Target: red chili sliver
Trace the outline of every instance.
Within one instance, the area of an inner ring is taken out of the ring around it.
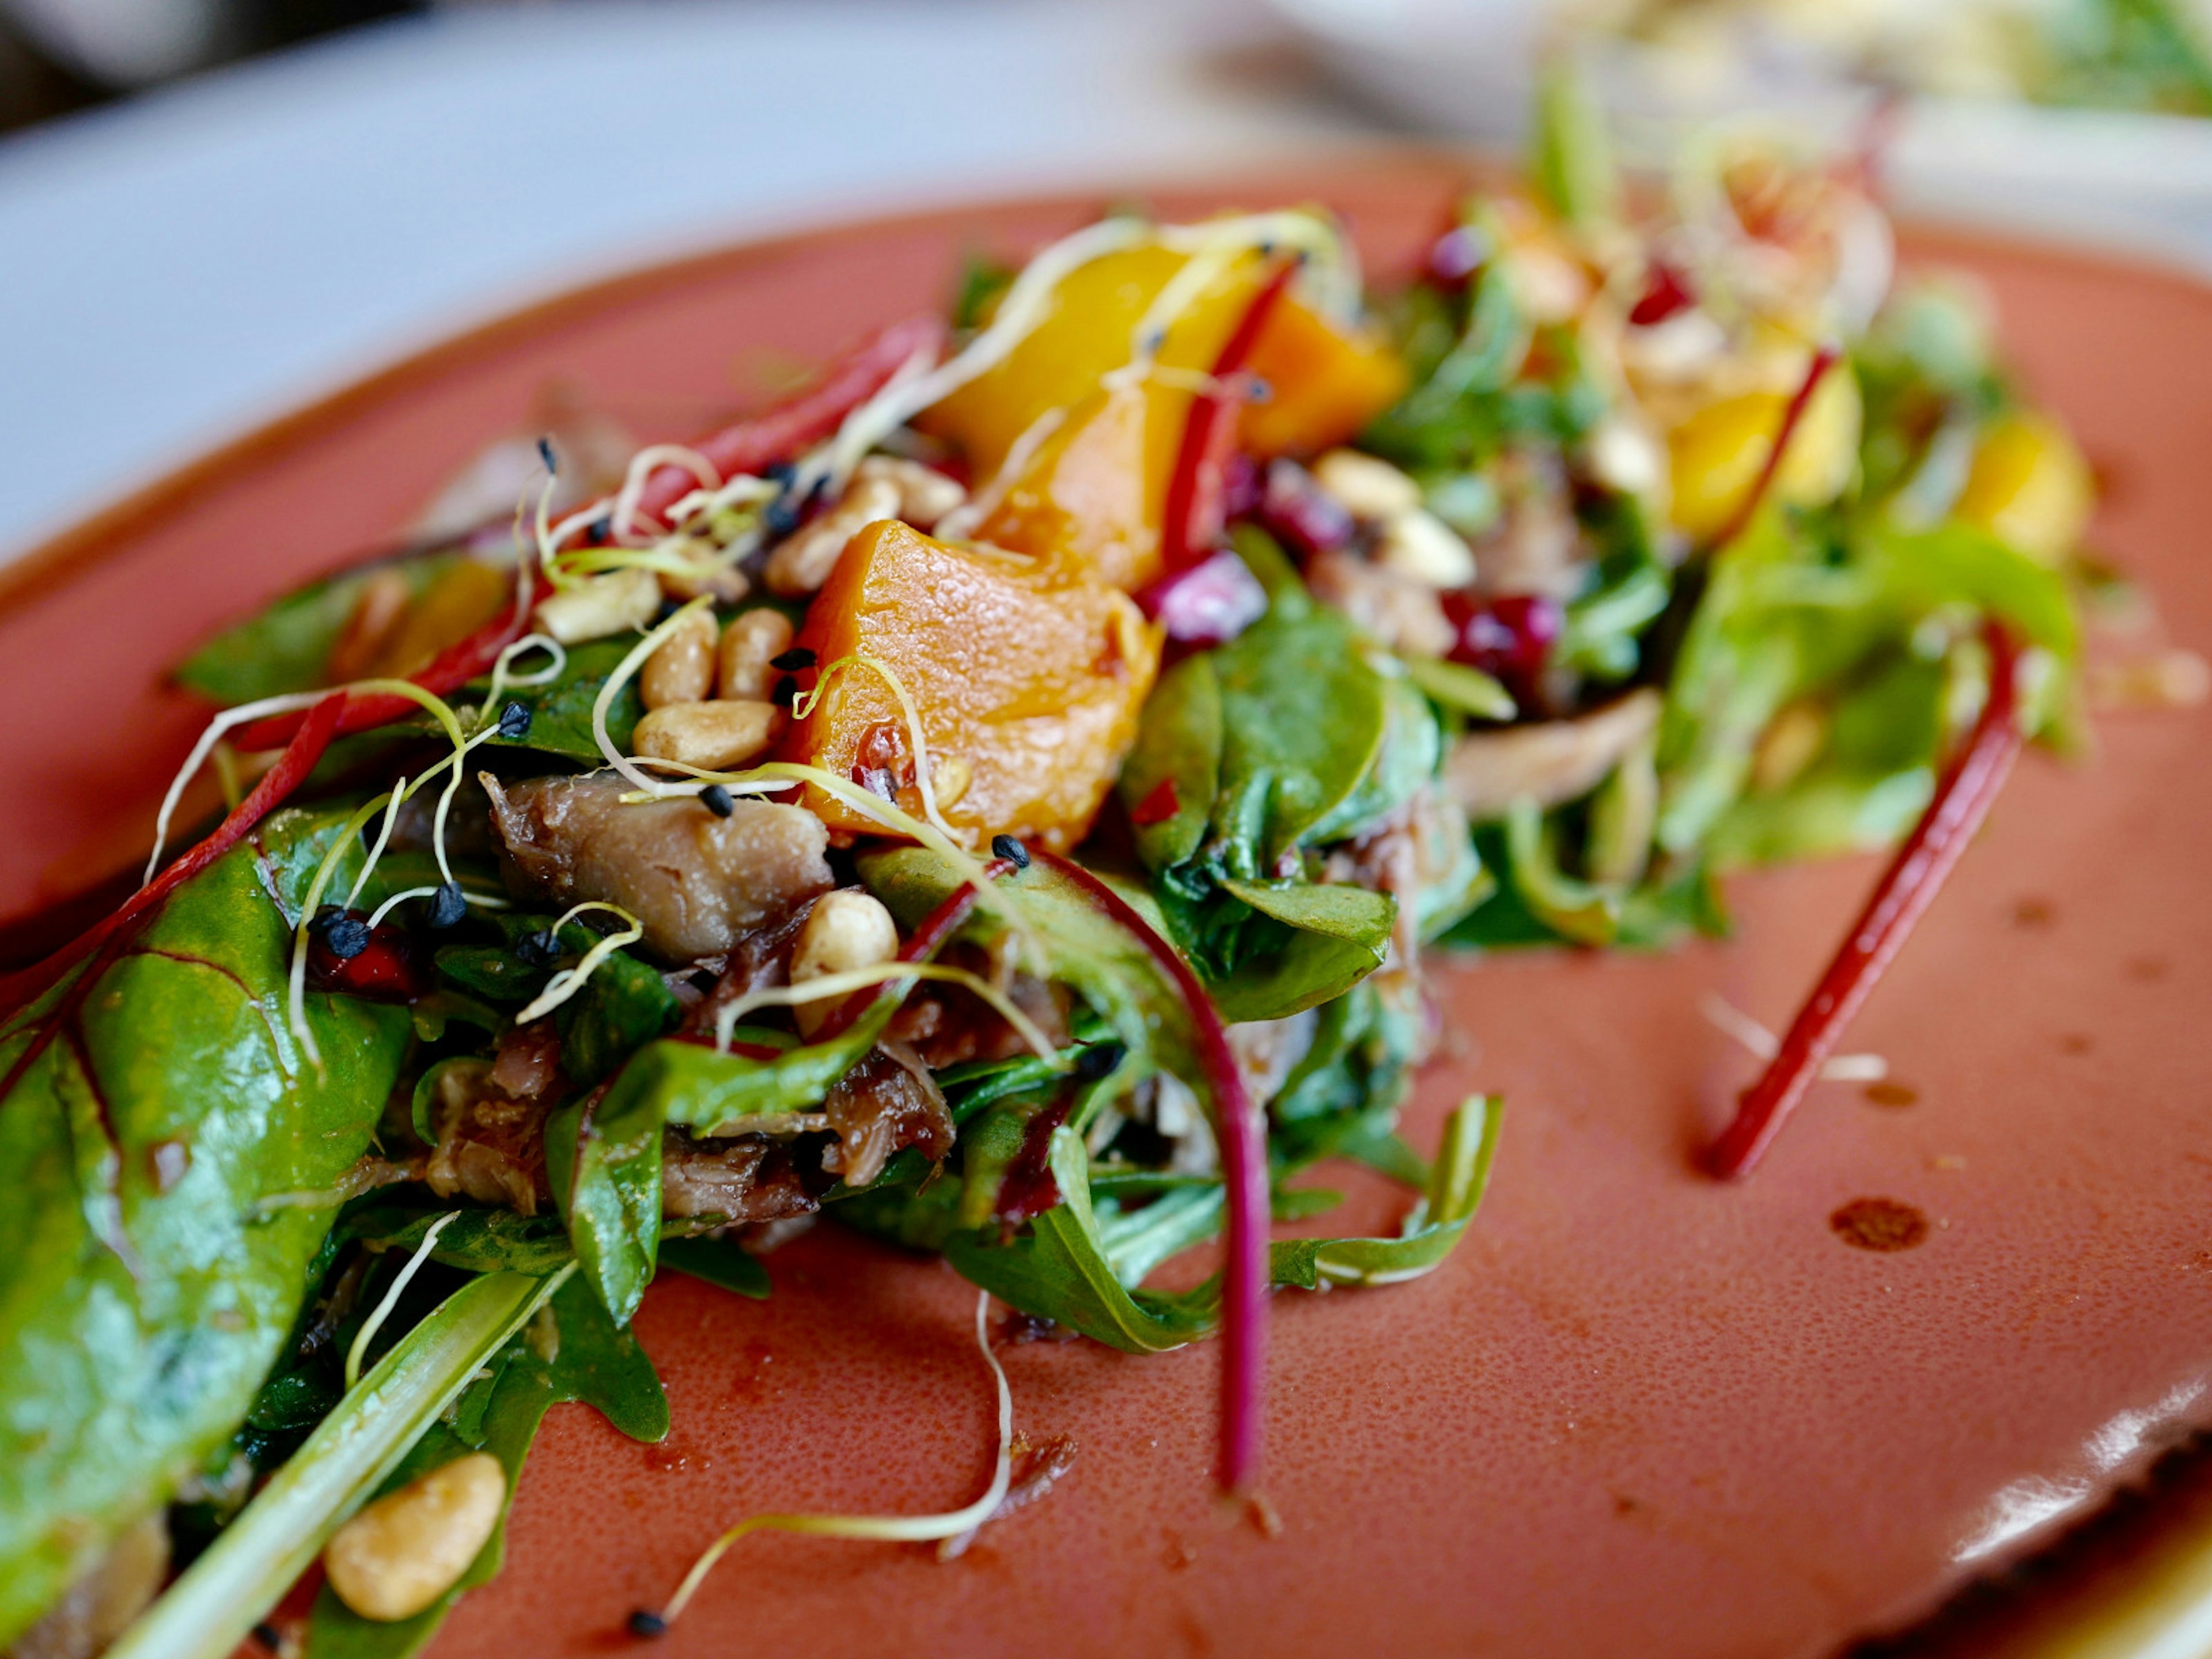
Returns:
[[[1784,1038],[1765,1073],[1742,1095],[1736,1116],[1707,1154],[1708,1167],[1723,1177],[1741,1176],[1753,1168],[1816,1077],[1835,1044],[1895,957],[1981,824],[2024,743],[2018,720],[2020,650],[2002,627],[1991,621],[1984,630],[1992,661],[1989,698],[1970,738],[1938,785],[1935,797]]]
[[[1228,466],[1244,395],[1231,386],[1242,375],[1267,321],[1297,267],[1295,260],[1285,262],[1260,289],[1216,359],[1212,373],[1218,386],[1193,398],[1165,496],[1162,531],[1163,567],[1170,576],[1209,551],[1223,527]]]
[[[1130,812],[1131,823],[1139,827],[1147,827],[1172,819],[1180,811],[1179,799],[1173,778],[1164,778],[1144,796]]]

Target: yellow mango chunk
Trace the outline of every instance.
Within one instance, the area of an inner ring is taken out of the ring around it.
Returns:
[[[815,652],[829,687],[784,740],[781,754],[848,778],[887,774],[902,809],[919,814],[910,743],[898,702],[881,675],[848,660],[863,653],[890,667],[917,708],[944,817],[982,838],[1006,832],[1064,852],[1086,834],[1134,737],[1139,710],[1158,672],[1159,641],[1133,602],[1119,589],[1046,561],[946,545],[892,520],[859,531],[809,611],[796,643]],[[842,836],[884,833],[875,820],[810,787],[805,803]]]
[[[1719,399],[1696,410],[1668,434],[1673,523],[1700,543],[1722,534],[1735,520],[1765,467],[1785,416],[1790,396],[1781,392],[1753,391]],[[1862,409],[1856,382],[1846,365],[1838,365],[1823,376],[1793,434],[1773,483],[1778,500],[1806,507],[1832,500],[1849,484],[1856,464]]]
[[[1134,331],[1158,293],[1185,262],[1185,256],[1156,245],[1143,245],[1094,259],[1072,271],[1058,285],[1041,321],[999,364],[939,402],[916,422],[928,432],[959,446],[979,481],[993,477],[1015,443],[1039,416],[1055,410],[1072,410],[1094,396],[1104,374],[1132,361]],[[1265,277],[1265,267],[1255,253],[1226,263],[1170,325],[1156,357],[1167,368],[1209,370]]]
[[[1954,507],[1954,517],[1987,530],[2030,557],[2051,564],[2063,558],[2076,545],[2094,506],[2094,482],[2088,465],[2063,426],[2039,411],[2002,414],[1990,422],[1979,434],[1966,482]]]

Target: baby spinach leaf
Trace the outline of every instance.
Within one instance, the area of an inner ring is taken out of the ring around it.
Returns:
[[[337,1183],[367,1148],[410,1040],[404,1010],[314,994],[306,1003],[321,1064],[301,1054],[286,1020],[291,928],[312,871],[343,821],[341,811],[277,813],[247,842],[179,890],[125,951],[0,1104],[0,1644],[11,1639],[98,1554],[109,1535],[164,1499],[243,1419],[290,1329],[306,1290],[306,1274],[337,1209]],[[14,1065],[54,1016],[75,975],[0,1029],[0,1072]]]
[[[1066,1127],[1054,1131],[1048,1161],[1062,1197],[1061,1205],[1033,1220],[1026,1232],[1009,1243],[988,1243],[981,1234],[956,1234],[945,1245],[945,1259],[966,1278],[1012,1305],[1037,1316],[1048,1318],[1128,1352],[1162,1352],[1209,1334],[1215,1322],[1215,1309],[1199,1302],[1125,1287],[1107,1260],[1091,1202],[1087,1154],[1079,1138]]]
[[[1131,814],[1139,854],[1147,868],[1159,870],[1183,863],[1197,854],[1210,822],[1218,790],[1224,738],[1221,696],[1211,653],[1199,652],[1165,671],[1143,707],[1139,735],[1121,772],[1118,787],[1121,801]],[[1158,800],[1162,787],[1171,789],[1172,811],[1154,822],[1139,823],[1139,809]]]
[[[486,747],[524,750],[596,766],[605,762],[591,724],[593,706],[610,674],[637,641],[627,635],[569,647],[564,670],[546,685],[509,687],[500,691],[500,704],[519,703],[531,712],[530,726],[520,738],[490,738]],[[644,712],[635,678],[619,690],[609,707],[607,723],[610,738],[620,753],[629,753],[636,722]],[[480,702],[489,689],[489,680],[474,681],[460,696]],[[526,659],[517,669],[526,672],[533,664]]]
[[[1272,872],[1279,860],[1325,821],[1361,785],[1383,743],[1386,720],[1386,684],[1371,663],[1354,628],[1340,612],[1314,605],[1301,593],[1275,597],[1267,613],[1236,640],[1212,653],[1220,699],[1222,740],[1218,791],[1211,825],[1230,872],[1245,877]]]
[[[579,1084],[589,1086],[605,1078],[644,1044],[673,1029],[682,1018],[682,1006],[659,972],[641,959],[618,951],[604,958],[582,990],[556,1011],[556,1023],[562,1038],[562,1070]]]

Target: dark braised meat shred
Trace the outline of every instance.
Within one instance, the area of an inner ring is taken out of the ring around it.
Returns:
[[[750,799],[734,799],[728,817],[719,817],[695,799],[674,799],[625,805],[621,799],[630,786],[616,773],[605,772],[578,777],[537,777],[503,787],[488,775],[484,780],[509,888],[520,896],[563,907],[586,900],[615,903],[639,919],[647,947],[666,962],[683,963],[724,954],[747,932],[784,917],[832,885],[823,821],[800,808]]]
[[[721,1139],[698,1139],[671,1129],[663,1135],[663,1215],[678,1218],[716,1215],[733,1224],[752,1224],[787,1220],[811,1214],[817,1208],[787,1147],[756,1135]]]
[[[902,1042],[890,1042],[880,1045],[832,1088],[823,1106],[837,1142],[824,1152],[823,1167],[855,1188],[870,1184],[892,1155],[908,1147],[919,1148],[932,1163],[940,1162],[951,1151],[956,1136],[952,1117],[942,1094],[921,1056]]]

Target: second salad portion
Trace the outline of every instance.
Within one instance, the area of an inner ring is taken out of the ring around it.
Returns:
[[[1495,1141],[1496,1103],[1468,1102],[1431,1161],[1397,1137],[1397,1112],[1437,1030],[1422,988],[1423,946],[1652,945],[1725,925],[1715,878],[1736,866],[1888,845],[1921,819],[1968,732],[2065,735],[2089,471],[2064,430],[2007,381],[1978,297],[1935,278],[1893,289],[1888,226],[1853,176],[1749,147],[1710,152],[1651,199],[1632,204],[1564,92],[1528,182],[1462,204],[1413,279],[1370,295],[1343,228],[1321,210],[1091,224],[1012,268],[975,265],[952,314],[883,327],[770,412],[607,469],[556,447],[514,519],[315,584],[205,645],[179,677],[224,708],[173,793],[164,827],[230,799],[223,823],[81,945],[14,983],[0,1154],[51,1284],[9,1299],[0,1456],[0,1641],[169,1502],[179,1549],[264,1607],[361,1498],[490,1453],[489,1530],[545,1404],[588,1397],[635,1434],[665,1427],[657,1382],[624,1328],[660,1266],[764,1290],[755,1255],[820,1214],[929,1252],[1023,1313],[1130,1351],[1166,1350],[1226,1326],[1225,1482],[1255,1479],[1265,1291],[1403,1280],[1441,1262],[1474,1214]],[[1295,1178],[1329,1157],[1362,1159],[1422,1194],[1396,1237],[1268,1242],[1266,1224],[1328,1207]],[[410,1605],[352,1593],[336,1545],[315,1626],[347,1653],[405,1651],[497,1557],[495,1536]],[[1174,1295],[1146,1285],[1167,1260],[1226,1234],[1224,1275]],[[392,1450],[314,1497],[340,1427]]]

